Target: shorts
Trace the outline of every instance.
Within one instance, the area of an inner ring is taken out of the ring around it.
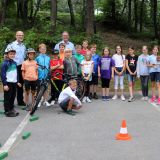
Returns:
[[[154,72],[150,73],[150,76],[151,82],[160,82],[160,72]]]
[[[110,79],[102,78],[101,79],[101,84],[102,88],[109,88],[110,84]]]
[[[136,76],[134,75],[127,74],[128,80],[128,82],[135,82],[136,78]]]
[[[37,89],[37,81],[32,81],[24,80],[25,90],[26,91],[30,91],[30,90],[35,92]]]
[[[65,99],[60,103],[59,104],[63,111],[66,112],[67,110],[68,105],[70,100],[70,97],[69,97]],[[78,106],[78,104],[75,100],[73,104],[74,106]]]
[[[92,74],[92,76],[91,85],[98,85],[98,75]]]

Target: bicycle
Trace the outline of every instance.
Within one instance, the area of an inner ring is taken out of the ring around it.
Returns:
[[[33,115],[37,109],[41,99],[43,95],[47,89],[48,87],[48,83],[50,80],[50,72],[48,72],[48,75],[41,81],[39,89],[35,97],[35,100],[32,108],[30,112],[30,115]],[[65,74],[63,74],[65,78],[64,79],[63,81],[65,82],[62,88],[63,89],[64,89],[68,86],[70,78],[71,79],[76,79],[77,81],[77,87],[78,85],[76,92],[77,97],[78,97],[81,101],[84,96],[85,92],[85,85],[83,79],[79,77],[71,75]],[[45,69],[49,71],[49,69],[45,66],[40,65],[38,63],[38,67],[39,66],[44,70]],[[53,80],[50,81],[54,84],[55,84]],[[57,75],[59,74],[61,73],[57,73]],[[57,86],[56,89],[58,89]],[[58,90],[57,90],[57,91],[61,92]]]
[[[66,74],[57,73],[63,75],[64,79],[62,80],[64,83],[62,87],[62,91],[63,90],[69,85],[69,80],[71,79],[75,79],[77,82],[76,96],[81,100],[83,99],[86,89],[85,84],[83,78],[77,76]],[[60,93],[61,91],[61,89],[60,91],[52,79],[51,82],[54,86],[56,90]],[[58,80],[58,78],[54,77],[54,78]]]

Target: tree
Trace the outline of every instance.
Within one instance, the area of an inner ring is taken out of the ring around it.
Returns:
[[[141,1],[140,10],[140,32],[142,32],[143,22],[143,16],[144,12],[143,14],[144,10],[144,0]]]
[[[151,0],[151,1],[153,4],[153,22],[154,30],[155,38],[158,38],[158,33],[157,20],[157,0]]]
[[[52,27],[51,25],[52,28],[53,33],[54,32],[56,28],[56,24],[57,14],[57,0],[51,0],[51,21]]]
[[[138,7],[138,3],[137,0],[134,0],[134,31],[137,32],[138,24],[138,15],[137,11]]]
[[[132,14],[131,16],[132,6],[132,0],[128,0],[128,30],[130,33],[131,29],[131,18]]]
[[[86,31],[87,35],[91,35],[94,34],[94,1],[92,0],[87,0],[86,3]]]
[[[7,0],[1,0],[1,2],[0,7],[1,5],[0,14],[0,24],[3,25],[5,24],[6,12],[7,4]]]
[[[68,4],[71,18],[71,26],[75,27],[75,20],[73,8],[72,0],[68,0]]]

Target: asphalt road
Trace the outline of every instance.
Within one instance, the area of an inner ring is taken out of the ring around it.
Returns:
[[[77,112],[76,116],[71,116],[63,113],[59,107],[55,105],[55,106],[48,108],[43,107],[35,113],[41,118],[36,121],[28,123],[23,132],[31,132],[31,136],[26,140],[21,140],[21,134],[9,152],[8,160],[80,160],[150,160],[159,160],[160,136],[160,113],[158,108],[146,102],[140,100],[141,96],[137,96],[137,101],[130,103],[126,101],[124,103],[120,100],[105,102],[99,100],[95,100],[90,104],[85,104],[81,110]],[[21,111],[20,117],[13,118],[0,117],[0,143],[4,144],[5,142],[21,121],[25,116],[27,112]],[[132,141],[119,141],[115,140],[115,136],[120,130],[122,119],[126,119],[128,131],[132,137]]]

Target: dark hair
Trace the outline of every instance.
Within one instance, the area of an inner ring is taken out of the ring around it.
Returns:
[[[155,47],[156,48],[159,50],[159,46],[158,45],[154,45],[152,49],[152,51]]]
[[[111,56],[111,53],[109,47],[105,47],[105,48],[103,48],[102,52],[102,56],[104,56],[104,50],[107,49],[109,52],[109,56]]]
[[[130,49],[135,50],[133,46],[129,46],[128,49]]]
[[[60,48],[60,46],[64,46],[65,48],[65,44],[64,43],[60,43],[59,46]]]
[[[114,48],[120,47],[121,49],[121,54],[123,54],[123,50],[121,45],[118,45]],[[115,48],[115,53],[117,53],[116,49]]]

